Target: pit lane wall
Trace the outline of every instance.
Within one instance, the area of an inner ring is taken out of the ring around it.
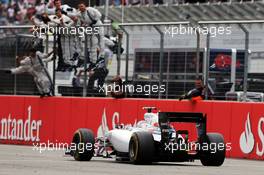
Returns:
[[[43,98],[23,96],[0,96],[0,143],[29,145],[33,143],[70,143],[72,135],[76,129],[84,127],[90,128],[97,134],[102,134],[103,130],[112,129],[116,123],[133,124],[143,118],[144,111],[141,107],[148,106],[154,106],[163,111],[202,112],[207,114],[208,120],[207,128],[209,132],[219,132],[223,134],[226,142],[231,144],[232,150],[227,152],[227,156],[235,158],[243,158],[264,160],[264,104],[256,103],[220,102],[208,101],[204,101],[193,103],[188,101],[166,100],[126,99],[122,99],[118,100],[109,98],[69,98],[59,97]],[[189,137],[194,137],[196,130],[193,126],[181,124],[178,128],[187,129],[194,133]]]

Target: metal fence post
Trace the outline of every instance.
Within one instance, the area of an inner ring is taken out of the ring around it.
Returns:
[[[124,27],[120,27],[124,32],[126,35],[126,58],[125,73],[125,80],[127,83],[128,79],[128,75],[129,63],[129,34],[125,28]]]
[[[16,43],[15,58],[15,67],[17,67],[16,55],[17,57],[18,55],[18,49],[19,37],[16,35],[18,34],[15,35],[16,39]],[[14,95],[17,95],[17,76],[15,73],[14,78]]]
[[[168,89],[169,84],[169,80],[170,66],[170,57],[171,53],[169,51],[168,55],[168,59],[167,64],[168,62],[167,66],[166,70],[167,68],[166,73],[167,73],[166,78],[166,93],[165,98],[168,99],[168,93],[169,87]]]
[[[45,51],[43,50],[47,55],[49,52],[49,36],[47,32],[46,34],[45,37],[46,35],[45,44]],[[48,63],[45,63],[45,66],[48,67]]]
[[[199,76],[200,66],[200,34],[198,30],[196,33],[197,37],[197,41],[196,56],[196,78],[200,77]]]
[[[121,39],[119,35],[118,37],[118,43],[117,58],[117,75],[120,75],[121,70],[120,72],[121,66],[121,51],[122,41],[122,37]]]
[[[205,67],[205,79],[204,81],[206,89],[205,90],[205,99],[208,100],[208,85],[209,73],[209,69],[210,53],[210,33],[208,33],[207,35],[206,50],[207,48],[206,52],[206,56]]]
[[[248,54],[249,46],[249,33],[247,29],[243,24],[239,24],[239,26],[245,34],[245,48],[244,63],[244,74],[243,78],[244,76],[243,83],[243,100],[246,101],[247,96],[246,93],[247,95],[247,90],[248,82],[247,84],[248,74],[248,60],[249,52]]]
[[[105,16],[104,23],[106,24],[110,24],[110,21],[108,15],[109,17],[109,0],[105,0],[105,7],[104,5]],[[106,29],[106,34],[108,34],[109,36],[110,31],[108,26],[106,26],[107,30]]]
[[[105,13],[105,21],[103,22],[108,22],[109,6],[109,0],[105,0],[105,5],[104,9]]]
[[[83,97],[86,97],[87,95],[87,64],[88,52],[87,48],[88,50],[88,45],[87,41],[88,43],[88,37],[86,33],[85,36],[85,42],[84,46],[85,50],[84,57],[84,77],[83,92]]]
[[[159,68],[159,86],[160,88],[163,82],[163,65],[162,65],[164,61],[164,34],[160,29],[160,28],[154,25],[154,27],[158,32],[160,35],[160,53]],[[159,92],[159,99],[163,98],[162,97],[162,95],[160,91]]]
[[[53,79],[52,92],[53,97],[54,95],[55,97],[55,89],[56,85],[55,87],[56,81],[56,54],[53,54],[53,77],[52,75]],[[56,47],[57,40],[57,36],[56,32],[54,32],[53,39],[53,49],[57,48]],[[47,48],[46,52],[48,50]],[[47,38],[48,40],[48,37]]]
[[[46,43],[45,44],[46,50],[45,51],[47,55],[49,51],[49,36],[47,32],[46,37]]]

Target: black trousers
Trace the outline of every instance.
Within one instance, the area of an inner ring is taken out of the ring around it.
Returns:
[[[104,85],[105,79],[108,73],[108,70],[105,68],[98,68],[94,70],[94,73],[89,79],[88,85],[87,89],[92,90],[94,87],[94,83],[97,79],[98,81],[98,86],[101,87]]]
[[[62,52],[61,36],[59,33],[57,36],[57,42],[58,46],[57,44],[58,50],[58,67],[63,67],[64,65],[63,52],[62,54],[63,50]]]

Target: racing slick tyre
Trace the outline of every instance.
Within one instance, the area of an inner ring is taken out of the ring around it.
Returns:
[[[94,154],[94,145],[95,141],[93,132],[91,130],[83,128],[79,129],[74,133],[72,143],[75,144],[73,152],[73,156],[75,160],[80,161],[90,161]]]
[[[200,153],[200,159],[201,163],[205,166],[220,166],[224,163],[226,150],[224,139],[222,135],[217,133],[209,133],[205,136],[207,137],[201,138],[200,142],[202,147],[202,148],[199,153]],[[207,150],[203,150],[203,148],[205,144],[207,144],[206,148],[208,148]]]
[[[152,134],[147,132],[135,132],[131,137],[129,144],[129,158],[131,163],[136,164],[151,164],[153,160],[154,152],[155,154],[155,149],[154,140]]]

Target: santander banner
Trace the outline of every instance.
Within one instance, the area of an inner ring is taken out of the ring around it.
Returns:
[[[132,125],[143,118],[145,112],[142,108],[145,106],[156,106],[160,111],[175,112],[201,112],[207,115],[207,128],[208,132],[218,132],[224,135],[225,141],[231,145],[231,150],[227,152],[227,156],[235,158],[242,158],[264,160],[264,103],[246,103],[226,102],[204,101],[194,103],[187,101],[168,100],[124,99],[98,98],[74,98],[54,97],[41,99],[37,97],[17,96],[0,96],[0,143],[11,144],[23,144],[30,145],[34,143],[46,143],[50,142],[57,143],[70,143],[74,132],[79,128],[89,128],[93,130],[95,134],[101,135],[107,130],[114,128],[116,124]],[[183,124],[181,124],[176,127],[187,129],[191,132],[190,138],[195,138],[196,132],[195,127]]]

